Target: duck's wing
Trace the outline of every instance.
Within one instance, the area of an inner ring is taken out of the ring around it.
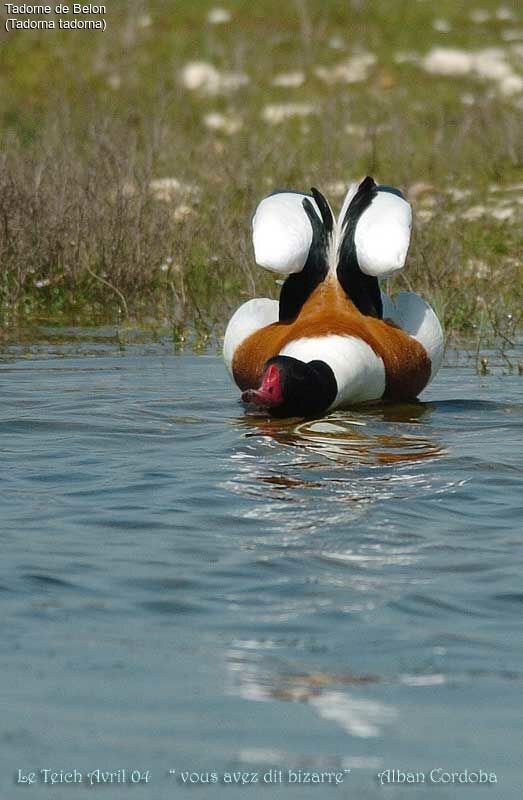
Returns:
[[[287,190],[275,192],[262,200],[258,206],[252,221],[254,250],[256,263],[265,269],[285,275],[289,275],[301,272],[308,259],[313,240],[313,230],[310,218],[304,207],[304,199],[309,202],[317,216],[321,220],[320,210],[313,196]]]
[[[367,177],[358,185],[351,186],[344,201],[335,231],[337,255],[337,277],[346,294],[364,315],[383,317],[378,279],[387,277],[404,266],[410,241],[412,219],[411,208],[399,190],[386,186],[377,185],[371,177]]]
[[[333,239],[334,219],[331,209],[326,199],[318,190],[313,188],[310,195],[287,191],[276,192],[263,200],[259,205],[253,219],[253,240],[256,262],[265,268],[287,276],[280,294],[279,321],[289,321],[298,315],[303,305],[315,289],[326,277],[329,271],[329,262]]]
[[[227,368],[232,376],[232,363],[236,349],[245,339],[257,330],[278,321],[279,313],[279,305],[278,301],[266,298],[256,298],[246,302],[238,308],[229,321],[224,338],[223,355]]]
[[[411,239],[412,215],[411,207],[399,190],[392,187],[374,184],[374,190],[369,193],[369,202],[361,213],[355,227],[354,241],[359,268],[367,275],[382,278],[387,277],[404,267]]]
[[[352,256],[356,258],[360,270],[367,275],[380,278],[389,276],[404,266],[411,238],[412,216],[411,206],[405,199],[400,190],[384,185],[377,185],[371,177],[367,177],[358,186],[354,185],[350,187],[341,210],[337,227],[339,262]]]
[[[366,177],[357,188],[351,186],[345,199],[338,222],[338,234],[340,255],[344,249],[346,255],[352,248],[356,257],[361,271],[377,278],[385,278],[404,267],[410,243],[412,224],[412,209],[399,190],[391,186],[377,185],[372,178]]]
[[[417,294],[412,292],[401,292],[393,300],[382,292],[383,318],[392,322],[419,342],[424,348],[431,361],[431,371],[430,380],[432,380],[440,368],[443,360],[445,343],[443,330],[439,320],[431,306]]]

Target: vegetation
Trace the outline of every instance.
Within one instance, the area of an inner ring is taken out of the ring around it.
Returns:
[[[250,296],[278,293],[273,277],[254,265],[250,240],[250,216],[258,201],[275,187],[319,188],[339,205],[348,183],[367,174],[404,189],[413,205],[417,222],[407,269],[395,279],[389,289],[414,288],[432,301],[450,333],[493,332],[510,340],[521,318],[523,111],[523,12],[514,5],[503,7],[495,0],[440,1],[436,12],[427,0],[349,0],[296,0],[292,2],[230,0],[220,9],[215,2],[184,0],[112,0],[105,15],[108,30],[4,30],[0,58],[0,329],[9,334],[39,323],[80,324],[119,322],[169,326],[179,339],[196,328],[200,339],[221,331],[233,307]]]

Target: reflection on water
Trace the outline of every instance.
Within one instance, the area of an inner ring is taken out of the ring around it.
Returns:
[[[248,700],[307,703],[319,716],[338,725],[350,735],[365,739],[380,735],[382,728],[396,718],[397,712],[393,706],[357,696],[347,691],[346,686],[363,687],[381,680],[376,676],[366,674],[360,675],[347,673],[335,674],[324,672],[308,674],[290,674],[270,669],[270,660],[252,660],[252,651],[256,651],[258,644],[262,652],[267,649],[267,642],[244,642],[238,640],[227,654],[228,665],[231,677],[229,690]]]
[[[234,475],[221,485],[229,491],[261,500],[261,504],[251,507],[245,516],[272,520],[287,531],[314,531],[320,528],[352,521],[368,514],[368,507],[398,494],[398,486],[404,497],[413,492],[449,490],[453,482],[445,478],[441,480],[424,468],[428,463],[444,457],[446,450],[437,432],[429,426],[433,408],[430,404],[414,403],[397,407],[375,406],[353,412],[336,412],[321,420],[277,420],[249,413],[239,418],[237,424],[244,437],[229,456]]]
[[[407,406],[390,407],[386,406],[372,407],[366,412],[335,412],[326,419],[303,421],[290,420],[284,421],[262,417],[261,420],[248,414],[243,421],[248,430],[245,437],[260,436],[271,437],[280,444],[299,448],[346,466],[361,464],[392,464],[438,457],[445,451],[436,440],[416,433],[415,424],[430,415],[430,406],[420,403]],[[382,422],[399,423],[383,430]]]
[[[253,700],[305,704],[323,719],[354,738],[368,740],[397,736],[406,723],[400,706],[385,699],[391,693],[380,689],[376,697],[374,686],[402,686],[421,691],[449,685],[462,687],[479,678],[478,670],[449,671],[453,652],[472,646],[470,635],[454,634],[453,640],[422,634],[428,619],[441,622],[451,614],[464,618],[491,619],[491,613],[481,608],[485,600],[468,589],[438,592],[433,570],[465,576],[497,568],[493,545],[459,537],[458,530],[468,528],[466,514],[458,512],[459,505],[470,514],[472,496],[479,502],[478,487],[468,490],[475,473],[459,466],[459,439],[476,438],[478,459],[491,414],[497,432],[507,417],[514,417],[514,404],[473,400],[469,403],[442,401],[401,407],[376,407],[334,414],[323,420],[282,422],[249,415],[240,421],[248,447],[239,445],[232,457],[236,474],[228,488],[252,498],[264,498],[249,514],[272,524],[279,533],[278,542],[292,558],[308,555],[314,565],[308,574],[317,587],[315,600],[302,596],[301,613],[347,625],[347,646],[336,642],[333,652],[344,666],[352,666],[354,671],[307,671],[306,663],[333,663],[330,658],[295,656],[291,662],[296,673],[289,672],[289,650],[279,644],[268,650],[267,641],[238,643],[228,655],[233,678],[231,691]],[[354,756],[340,755],[337,764],[363,770],[376,769],[383,760],[373,746]],[[284,595],[279,597],[278,612],[291,621],[296,610]],[[397,610],[406,616],[407,628],[397,637],[393,634]],[[515,679],[512,672],[499,668],[494,671],[499,680]],[[383,658],[383,649],[395,654],[396,670],[391,670],[390,658]],[[243,755],[243,761],[264,761],[257,752]],[[425,639],[423,658],[411,645]],[[359,664],[369,665],[372,671],[355,671]],[[507,453],[503,447],[496,447],[496,458]],[[515,423],[521,425],[521,406]],[[365,633],[354,635],[361,624]],[[480,637],[488,649],[483,631]],[[448,502],[453,495],[459,503]]]
[[[523,385],[518,376],[478,376],[466,366],[442,371],[422,402],[397,406],[372,406],[332,414],[320,420],[273,420],[244,412],[217,356],[173,356],[166,345],[114,351],[114,344],[99,342],[83,353],[60,344],[59,359],[40,345],[29,358],[17,351],[0,364],[4,378],[0,420],[2,516],[1,541],[3,731],[0,776],[10,797],[12,767],[27,760],[90,769],[140,765],[155,771],[154,800],[172,800],[174,785],[162,781],[167,769],[219,769],[236,763],[245,767],[351,768],[351,783],[344,787],[360,799],[382,797],[373,775],[381,766],[425,769],[441,766],[479,765],[503,772],[503,800],[519,797],[519,745],[523,729],[515,698],[523,683],[521,626]],[[69,800],[69,787],[39,787],[41,800]],[[293,788],[271,786],[271,796],[286,800]],[[249,787],[251,800],[267,797],[267,787]],[[215,785],[212,797],[229,798],[230,787]],[[111,800],[129,795],[126,786],[111,788]],[[438,786],[438,800],[450,800],[455,793]]]

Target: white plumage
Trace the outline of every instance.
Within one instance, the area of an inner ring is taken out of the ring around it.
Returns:
[[[313,360],[323,360],[333,371],[337,386],[337,395],[329,409],[343,408],[349,404],[373,401],[382,397],[386,384],[385,369],[383,361],[366,342],[354,336],[336,335],[304,338],[290,342],[282,349],[280,354],[296,358],[306,363]]]
[[[346,194],[335,225],[335,231],[336,241],[338,245],[341,241],[343,230],[343,222],[350,204],[358,190],[358,182],[350,184]]]
[[[270,196],[261,201],[256,210],[253,220],[253,241],[256,263],[265,269],[285,275],[296,273],[302,270],[307,260],[312,242],[312,230],[311,223],[303,207],[303,201],[306,196],[320,217],[318,208],[313,198],[303,194],[288,192],[282,192]]]

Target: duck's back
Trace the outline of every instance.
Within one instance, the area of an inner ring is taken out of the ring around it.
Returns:
[[[396,400],[414,397],[425,387],[431,377],[431,361],[423,345],[416,339],[389,321],[363,316],[335,282],[328,281],[317,287],[294,320],[287,322],[274,322],[247,336],[236,349],[232,361],[232,370],[236,382],[242,390],[255,387],[259,384],[266,361],[279,354],[292,355],[306,361],[318,359],[331,363],[354,362],[361,373],[366,373],[370,393],[375,396],[362,399],[377,399],[381,396]],[[375,397],[381,374],[383,385],[380,393]],[[348,402],[361,402],[359,397]],[[355,377],[352,368],[351,379]]]

